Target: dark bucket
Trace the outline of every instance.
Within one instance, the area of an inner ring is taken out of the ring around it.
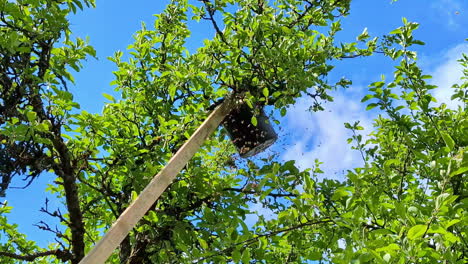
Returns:
[[[243,104],[234,110],[224,119],[223,124],[224,127],[227,131],[232,141],[236,147],[241,157],[246,158],[258,154],[267,148],[275,142],[277,138],[277,135],[274,130],[262,108],[256,117],[257,121],[257,126],[254,126],[251,121],[254,114],[252,109],[246,104]]]

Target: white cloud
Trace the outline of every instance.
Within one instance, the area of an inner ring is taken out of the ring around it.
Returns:
[[[282,159],[287,160],[295,160],[299,168],[304,169],[312,167],[316,158],[323,162],[321,168],[324,172],[324,177],[339,179],[344,174],[340,172],[364,164],[358,151],[352,150],[346,139],[352,136],[350,131],[344,127],[344,122],[353,123],[359,120],[362,126],[367,129],[361,134],[368,134],[372,121],[369,113],[365,111],[365,105],[360,102],[362,94],[360,89],[350,88],[353,93],[349,94],[338,93],[334,94],[334,102],[327,103],[323,112],[312,112],[308,111],[308,107],[312,104],[311,99],[305,98],[300,99],[288,112],[286,116],[288,129],[294,131],[293,142],[288,150],[282,155]]]
[[[362,158],[357,150],[352,150],[351,145],[347,144],[347,139],[351,136],[351,132],[343,126],[345,122],[353,124],[357,120],[366,129],[360,133],[365,141],[373,129],[372,122],[376,114],[365,110],[367,104],[359,102],[366,92],[366,88],[352,87],[345,92],[340,90],[333,93],[334,101],[325,104],[325,111],[319,112],[312,112],[307,109],[313,104],[311,99],[306,97],[299,99],[295,105],[289,109],[284,121],[284,130],[279,129],[279,140],[275,148],[267,150],[273,152],[279,151],[282,161],[295,160],[298,167],[304,169],[313,167],[317,158],[322,162],[321,168],[324,172],[323,178],[343,180],[344,171],[363,165]],[[458,82],[462,74],[462,68],[457,61],[463,52],[468,53],[468,44],[462,44],[450,49],[441,55],[424,58],[427,62],[427,67],[434,69],[429,71],[433,77],[431,83],[439,87],[432,91],[439,103],[445,102],[449,107],[455,107],[457,103],[450,100],[453,90],[451,86]],[[256,213],[247,215],[247,222],[251,227],[258,219],[258,215],[262,215],[267,219],[272,219],[277,216],[270,210],[262,207],[261,203],[257,202],[250,205],[250,209]]]
[[[441,64],[434,69],[431,74],[433,77],[431,83],[439,87],[433,91],[433,96],[437,99],[438,103],[445,103],[448,107],[453,109],[460,105],[460,102],[449,100],[453,93],[452,85],[460,82],[460,77],[462,77],[463,69],[457,60],[461,58],[461,53],[468,53],[468,44],[460,44],[449,50],[442,56],[442,60]]]
[[[285,142],[288,146],[280,157],[284,160],[296,160],[296,164],[302,169],[313,167],[315,158],[324,163],[320,166],[324,172],[323,177],[329,178],[340,179],[343,175],[342,171],[364,165],[359,152],[351,149],[351,146],[345,141],[351,136],[351,132],[343,126],[345,122],[352,123],[359,120],[365,130],[361,132],[364,141],[372,130],[372,123],[373,117],[372,113],[365,110],[366,104],[359,102],[365,93],[364,89],[353,87],[346,92],[340,91],[334,93],[334,102],[326,103],[324,112],[311,112],[307,110],[312,103],[309,98],[301,98],[288,112],[286,116],[286,126],[292,142]],[[434,59],[437,64],[430,73],[433,77],[431,83],[439,87],[432,91],[439,103],[445,103],[451,108],[457,107],[457,102],[451,101],[450,98],[453,92],[452,85],[458,82],[462,74],[462,68],[457,61],[463,52],[468,53],[468,44],[460,44]]]
[[[323,177],[343,180],[343,170],[350,169],[357,166],[361,166],[363,162],[358,151],[352,150],[346,139],[351,136],[350,131],[343,126],[345,122],[353,123],[360,120],[363,127],[368,129],[361,134],[368,134],[371,122],[370,114],[365,111],[365,105],[360,102],[362,95],[362,89],[354,88],[349,88],[355,92],[346,94],[340,93],[332,94],[334,97],[334,102],[327,103],[324,107],[327,110],[320,112],[312,112],[307,110],[312,104],[312,99],[306,97],[299,99],[295,105],[289,109],[285,119],[285,131],[286,135],[279,130],[279,138],[281,142],[276,144],[275,150],[281,149],[282,154],[280,158],[285,161],[291,160],[295,160],[297,166],[301,169],[311,168],[314,164],[315,159],[319,159],[322,163],[321,168],[324,172]],[[258,215],[262,215],[268,220],[276,218],[276,214],[267,208],[263,208],[261,202],[257,202],[250,205],[250,210],[256,213],[247,215],[246,221],[250,227],[258,221]]]
[[[253,212],[252,214],[248,214],[246,215],[246,219],[245,221],[248,226],[251,227],[259,220],[258,216],[263,216],[267,221],[270,220],[275,219],[277,218],[277,214],[272,211],[271,209],[263,207],[262,203],[257,198],[255,203],[250,204],[249,209]]]

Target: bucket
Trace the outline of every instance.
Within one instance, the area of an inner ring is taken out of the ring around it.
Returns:
[[[223,120],[223,126],[227,131],[231,140],[236,147],[241,157],[246,158],[258,154],[273,144],[277,139],[277,135],[262,108],[256,117],[257,121],[257,126],[254,126],[251,121],[254,114],[253,110],[247,104],[243,103],[237,108],[231,111],[229,115]]]

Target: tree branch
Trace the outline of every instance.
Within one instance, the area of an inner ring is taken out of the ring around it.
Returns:
[[[205,4],[209,17],[210,18],[206,18],[211,21],[213,26],[214,27],[216,32],[220,37],[220,38],[226,45],[230,46],[229,44],[224,37],[224,35],[217,24],[216,20],[214,18],[215,9],[212,7],[212,3],[211,2],[207,0],[203,0],[204,5]]]
[[[244,188],[224,188],[223,191],[233,191],[242,193],[247,194],[260,194],[260,192],[255,190],[248,190]],[[280,197],[297,197],[297,195],[292,193],[283,193],[285,194],[279,193],[271,193],[266,196],[268,196],[277,198]]]
[[[258,235],[252,238],[234,244],[224,249],[220,250],[215,254],[213,254],[209,256],[204,257],[194,261],[193,263],[198,263],[218,255],[225,254],[230,251],[237,246],[242,245],[247,246],[251,244],[256,243],[260,238],[265,237],[270,237],[281,233],[295,230],[300,229],[304,227],[309,226],[320,224],[329,223],[333,223],[333,220],[329,219],[322,219],[320,220],[312,221],[308,221],[304,223],[297,225],[273,231]]]
[[[2,256],[14,259],[25,261],[33,261],[37,258],[49,256],[55,256],[59,259],[64,262],[70,260],[72,256],[70,252],[59,249],[54,249],[56,250],[52,250],[43,252],[38,252],[31,254],[21,255],[13,253],[0,251],[0,256]]]

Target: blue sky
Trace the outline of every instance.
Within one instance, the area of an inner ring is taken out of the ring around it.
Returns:
[[[326,105],[326,111],[318,113],[311,113],[305,110],[310,103],[305,100],[300,100],[290,110],[283,120],[283,128],[279,133],[281,138],[274,150],[282,152],[281,158],[285,160],[294,159],[301,168],[310,167],[316,158],[323,160],[324,177],[340,179],[343,170],[361,165],[359,155],[352,151],[346,141],[349,135],[342,123],[360,120],[367,132],[371,130],[373,114],[365,111],[365,106],[360,101],[369,83],[379,80],[381,73],[391,77],[393,71],[391,61],[378,55],[370,58],[347,60],[338,63],[330,79],[345,76],[353,80],[353,84],[347,91],[334,91],[335,101]],[[455,61],[463,51],[468,53],[468,46],[464,40],[468,35],[468,0],[401,0],[392,4],[390,0],[353,0],[351,15],[343,20],[343,32],[338,35],[340,40],[351,41],[366,28],[371,36],[380,36],[402,25],[401,18],[420,23],[420,29],[416,31],[415,36],[427,44],[418,48],[418,54],[422,68],[434,76],[432,82],[440,87],[433,93],[442,101],[448,101],[451,84],[455,83],[461,75],[460,69]],[[106,59],[118,50],[126,51],[126,47],[133,42],[132,34],[140,28],[142,20],[150,27],[154,20],[153,14],[161,12],[168,1],[133,0],[135,1],[98,1],[96,9],[88,9],[71,17],[72,30],[75,36],[90,38],[90,42],[97,51],[98,60],[90,59],[84,63],[84,69],[75,75],[76,85],[70,89],[82,109],[91,112],[100,112],[105,101],[101,93],[115,93],[109,84],[113,79],[114,64]],[[7,192],[6,200],[14,208],[9,221],[19,224],[19,229],[27,234],[30,239],[39,241],[42,246],[53,241],[53,236],[32,226],[41,220],[51,220],[39,211],[46,197],[53,198],[44,194],[43,185],[54,180],[47,173],[26,190],[13,189]],[[214,32],[206,29],[206,24],[192,24],[192,37],[187,44],[192,51],[202,44],[203,39],[212,37]],[[21,185],[21,181],[15,181],[16,186]],[[57,202],[53,202],[51,206],[58,206]]]

